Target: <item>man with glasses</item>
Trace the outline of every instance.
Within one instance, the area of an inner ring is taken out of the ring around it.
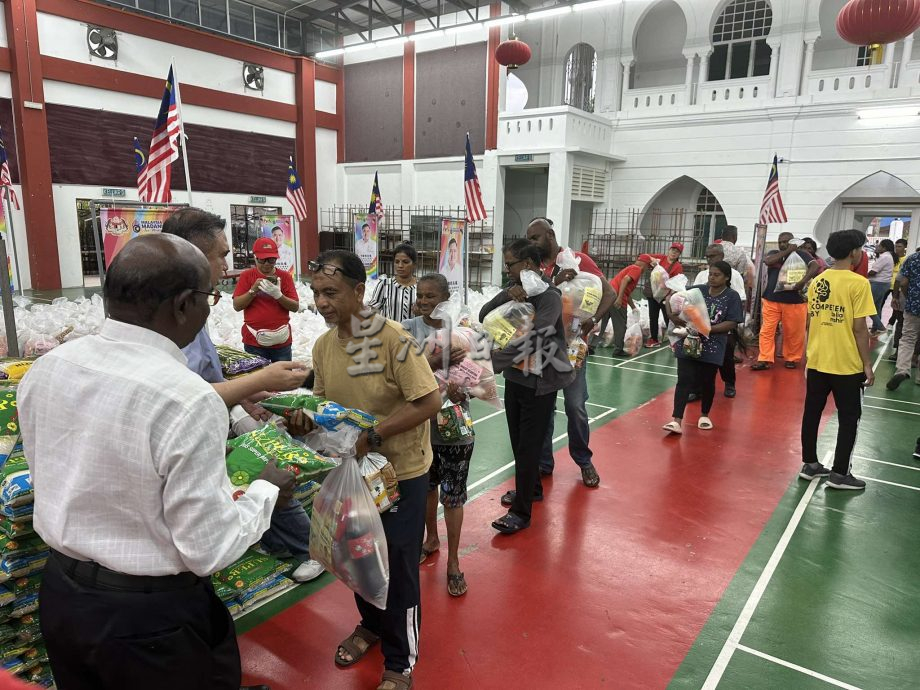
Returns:
[[[279,255],[276,243],[271,238],[261,238],[254,241],[253,250],[257,267],[248,269],[241,274],[233,295],[234,310],[244,312],[244,323],[242,329],[242,338],[246,352],[263,357],[273,362],[290,361],[292,356],[292,337],[289,322],[289,313],[298,311],[299,301],[292,275],[286,271],[275,271]]]
[[[34,529],[52,549],[42,582],[40,608],[42,631],[57,685],[72,690],[110,690],[164,688],[201,688],[235,690],[241,686],[241,667],[233,620],[211,586],[210,574],[235,562],[267,529],[276,502],[290,500],[294,476],[271,462],[235,501],[224,462],[228,410],[211,386],[189,370],[181,350],[200,332],[209,315],[209,297],[213,288],[208,262],[198,249],[178,237],[157,232],[132,239],[111,263],[103,290],[107,317],[100,332],[64,344],[37,360],[19,387],[19,412],[23,442],[35,486]]]
[[[404,690],[412,686],[411,672],[417,658],[420,620],[419,560],[422,546],[428,486],[428,471],[432,461],[429,421],[441,408],[441,397],[431,368],[402,325],[364,307],[366,273],[360,258],[350,251],[326,251],[308,266],[313,273],[311,286],[317,309],[331,328],[317,340],[312,354],[315,370],[314,394],[374,414],[381,423],[359,437],[355,455],[360,458],[370,451],[380,451],[396,469],[401,498],[395,507],[381,515],[387,543],[390,578],[386,609],[382,611],[356,595],[360,624],[340,643],[334,658],[339,667],[353,666],[379,640],[386,667],[379,689]],[[292,433],[298,422],[307,423],[305,416],[298,416],[292,423]],[[308,432],[307,424],[298,433]]]

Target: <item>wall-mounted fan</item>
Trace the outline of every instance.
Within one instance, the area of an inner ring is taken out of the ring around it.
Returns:
[[[245,62],[243,70],[243,76],[245,88],[253,90],[263,91],[264,87],[264,68],[261,66]]]
[[[87,28],[87,43],[89,51],[91,57],[96,57],[105,60],[116,60],[118,55],[118,48],[116,32],[114,29],[90,25]]]

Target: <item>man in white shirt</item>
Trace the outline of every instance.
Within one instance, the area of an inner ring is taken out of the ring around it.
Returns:
[[[355,253],[359,256],[365,269],[369,268],[377,254],[377,247],[375,242],[370,239],[370,229],[368,223],[363,223],[361,230],[361,240],[356,243]]]
[[[451,238],[448,245],[448,254],[446,259],[442,265],[441,273],[447,280],[449,289],[452,292],[463,289],[464,285],[464,271],[462,262],[460,258],[459,246],[456,238]]]
[[[730,287],[740,294],[743,302],[747,302],[747,296],[752,293],[754,282],[756,276],[753,263],[747,252],[736,244],[737,240],[737,226],[729,225],[723,229],[721,240],[719,241],[724,253],[724,260],[730,265],[734,272],[738,272],[742,280],[743,290],[739,291],[734,284]]]
[[[724,361],[720,369],[720,375],[725,386],[724,395],[730,398],[736,397],[736,377],[734,355],[735,357],[736,338],[733,332],[729,334]],[[746,293],[744,280],[739,272],[732,267],[730,285],[731,289],[738,293],[744,306],[746,300]],[[712,244],[705,249],[705,257],[709,267],[716,262],[724,260],[723,244]],[[708,285],[709,269],[707,268],[700,272],[694,280],[693,285]],[[691,395],[690,402],[699,399],[698,393],[694,392]]]
[[[36,362],[18,389],[21,436],[35,487],[34,529],[52,549],[39,596],[42,629],[57,685],[70,690],[109,690],[171,688],[236,690],[241,680],[240,661],[232,619],[212,590],[209,575],[235,561],[267,529],[276,501],[290,498],[294,476],[271,463],[235,502],[224,461],[228,416],[226,407],[211,385],[189,370],[180,348],[191,342],[207,320],[212,287],[207,259],[193,245],[173,235],[149,234],[131,240],[111,264],[104,289],[107,318],[100,333],[64,344]]]
[[[296,260],[292,247],[285,243],[283,229],[279,226],[274,226],[271,231],[272,237],[276,244],[279,252],[279,256],[275,269],[293,272]]]

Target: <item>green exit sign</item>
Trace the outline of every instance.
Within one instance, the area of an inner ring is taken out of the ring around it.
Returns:
[[[112,197],[126,197],[126,189],[122,188],[103,188],[103,196]]]
[[[250,196],[250,204],[266,204],[266,196]]]

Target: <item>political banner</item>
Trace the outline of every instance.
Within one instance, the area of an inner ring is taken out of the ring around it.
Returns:
[[[261,217],[261,236],[273,239],[278,247],[279,256],[275,269],[295,273],[297,263],[296,256],[294,229],[295,225],[293,216],[281,215],[267,215]]]
[[[160,232],[166,219],[181,207],[115,207],[99,209],[100,218],[99,220],[103,236],[103,248],[106,266],[108,266],[121,249],[132,239],[141,234]]]
[[[466,232],[466,221],[444,218],[442,224],[440,251],[439,272],[446,277],[450,291],[465,291],[464,259],[466,248],[465,244]]]
[[[361,260],[365,268],[367,279],[376,279],[378,275],[378,250],[377,217],[373,214],[354,214],[355,252]]]

